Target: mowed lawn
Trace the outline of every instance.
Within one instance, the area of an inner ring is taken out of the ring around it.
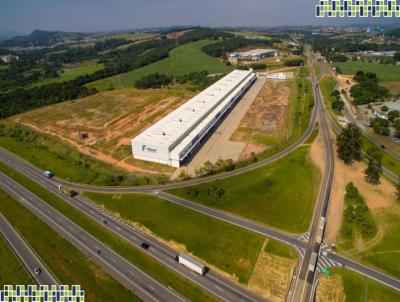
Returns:
[[[167,241],[172,241],[184,246],[188,252],[214,266],[237,277],[241,283],[247,283],[249,279],[264,241],[263,236],[257,234],[207,216],[174,204],[152,195],[134,194],[113,195],[109,194],[85,193],[90,199],[102,205],[113,212],[121,214],[121,218],[138,223],[148,229],[157,236]]]
[[[203,40],[186,44],[177,47],[170,52],[168,58],[135,70],[122,74],[110,77],[88,84],[87,87],[94,87],[99,90],[105,90],[113,88],[121,88],[132,87],[137,80],[144,76],[155,73],[160,73],[172,76],[184,75],[193,72],[207,70],[210,74],[219,73],[227,73],[234,68],[230,66],[227,66],[220,61],[220,59],[211,57],[201,51],[202,47],[213,42],[209,40]]]
[[[376,73],[379,79],[383,81],[400,81],[400,67],[388,64],[371,63],[367,62],[357,61],[348,61],[346,62],[339,62],[335,63],[335,66],[338,66],[341,70],[343,74],[354,75],[357,71],[361,70],[365,72],[369,72]]]
[[[28,285],[33,283],[33,281],[29,274],[6,242],[4,238],[0,235],[0,286],[7,284],[13,284]],[[1,201],[6,196],[0,191],[0,195]]]
[[[229,178],[188,188],[181,188],[168,191],[183,198],[184,198],[229,212],[293,233],[301,233],[306,231],[310,222],[319,187],[320,173],[316,167],[312,164],[309,158],[309,146],[304,146],[285,157],[273,163],[262,168]],[[213,186],[224,189],[226,193],[219,199],[215,197],[210,197],[208,193]],[[198,195],[192,193],[197,189]]]

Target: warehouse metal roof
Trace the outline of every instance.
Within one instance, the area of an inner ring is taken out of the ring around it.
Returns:
[[[276,52],[276,50],[274,49],[255,49],[251,50],[243,52],[235,52],[231,54],[238,55],[243,57],[254,56],[259,56],[267,53]]]
[[[198,125],[206,118],[208,114],[218,106],[229,94],[236,89],[238,85],[252,73],[252,71],[242,70],[235,70],[206,89],[185,103],[134,138],[139,140],[143,143],[147,143],[167,147],[170,151],[176,146]]]

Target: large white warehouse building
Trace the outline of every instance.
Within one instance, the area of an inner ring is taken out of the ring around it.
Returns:
[[[255,81],[256,77],[252,70],[235,70],[194,97],[166,116],[137,136],[132,141],[132,150],[134,158],[178,167],[191,160],[200,147],[204,143],[215,128],[235,104]]]

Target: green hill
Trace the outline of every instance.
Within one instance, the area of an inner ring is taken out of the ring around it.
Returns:
[[[183,75],[191,72],[207,70],[210,74],[217,73],[227,73],[233,69],[233,68],[222,63],[220,59],[211,57],[201,51],[201,48],[205,45],[212,43],[210,40],[203,40],[191,43],[190,43],[177,47],[170,52],[168,58],[135,70],[122,74],[110,77],[88,84],[87,87],[94,87],[99,90],[105,90],[113,88],[117,89],[122,88],[131,87],[134,85],[135,81],[144,76],[157,72],[171,76]]]

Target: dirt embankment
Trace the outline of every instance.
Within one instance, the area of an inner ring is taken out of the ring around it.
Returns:
[[[44,107],[15,117],[14,120],[41,132],[53,135],[76,148],[83,153],[131,172],[155,172],[150,168],[134,165],[126,160],[131,159],[130,140],[145,129],[187,100],[193,94],[178,88],[175,92],[174,88],[169,91],[159,90],[148,90],[126,89],[102,93],[82,99]]]

